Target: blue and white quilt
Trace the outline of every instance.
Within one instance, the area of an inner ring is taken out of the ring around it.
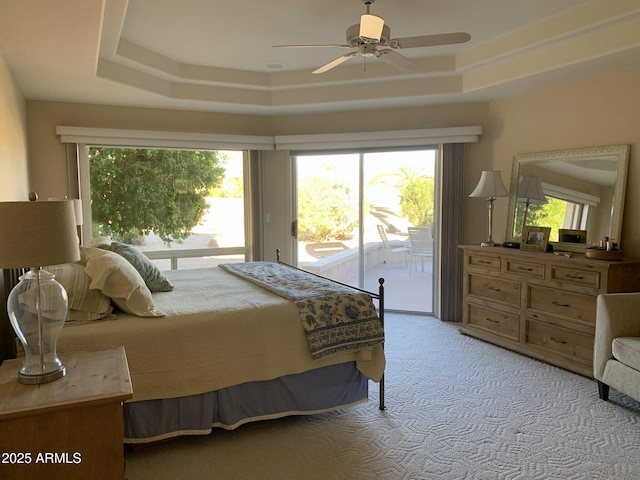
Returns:
[[[384,331],[374,306],[371,296],[314,275],[273,262],[249,262],[218,265],[223,269],[293,302],[297,307],[307,338],[312,358],[316,359],[347,350],[356,350],[374,346],[384,342]]]

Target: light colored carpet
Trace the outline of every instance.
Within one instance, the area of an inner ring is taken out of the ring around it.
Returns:
[[[609,402],[600,401],[594,381],[460,334],[456,324],[447,324],[429,317],[387,314],[387,410],[382,412],[377,409],[377,385],[371,384],[369,403],[344,411],[314,416],[289,418],[246,425],[232,432],[216,431],[209,436],[180,439],[126,453],[128,480],[201,479],[457,479],[640,479],[640,404],[612,390]]]

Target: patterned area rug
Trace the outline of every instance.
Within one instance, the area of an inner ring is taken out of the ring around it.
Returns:
[[[128,480],[199,479],[454,479],[577,479],[640,479],[640,404],[612,390],[609,402],[600,401],[594,381],[460,334],[456,324],[447,324],[429,317],[387,314],[386,323],[387,380],[386,412],[377,409],[377,384],[371,384],[369,403],[344,411],[314,416],[289,418],[246,425],[234,431],[215,431],[211,436],[180,439],[126,453]]]

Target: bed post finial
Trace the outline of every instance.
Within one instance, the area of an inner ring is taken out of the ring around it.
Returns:
[[[276,258],[278,263],[280,263],[280,250],[278,247],[276,250]]]

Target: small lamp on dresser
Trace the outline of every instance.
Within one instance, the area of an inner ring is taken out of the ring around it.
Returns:
[[[482,242],[481,246],[493,247],[497,245],[492,238],[492,230],[494,203],[496,197],[508,197],[509,193],[504,184],[501,177],[501,171],[482,171],[481,177],[477,185],[469,197],[478,197],[487,199],[488,213],[488,238],[486,242]]]
[[[64,376],[66,371],[56,352],[57,339],[67,317],[68,300],[66,292],[52,274],[41,268],[43,266],[74,262],[80,259],[79,247],[73,202],[66,200],[56,201],[0,202],[0,268],[19,268],[30,267],[29,271],[20,277],[20,281],[12,290],[7,301],[7,310],[12,327],[24,348],[25,360],[18,374],[18,382],[25,384],[41,384],[53,381]]]
[[[517,195],[517,201],[525,204],[522,227],[524,228],[527,224],[527,220],[531,205],[536,205],[547,204],[548,202],[545,195],[541,180],[539,177],[531,176],[522,176],[518,184]]]

